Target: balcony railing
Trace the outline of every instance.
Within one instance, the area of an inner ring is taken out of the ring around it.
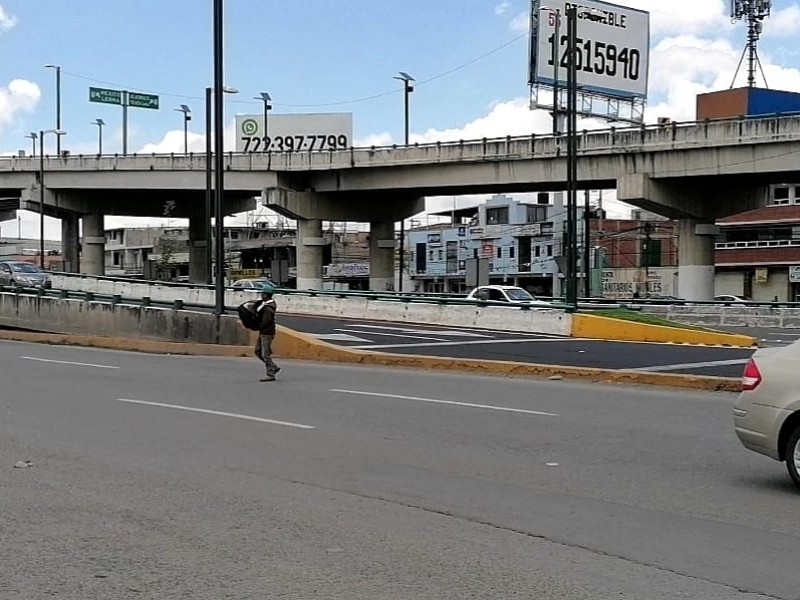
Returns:
[[[742,249],[775,248],[778,247],[796,247],[800,248],[800,240],[764,240],[760,241],[734,242],[723,242],[714,244],[717,250]]]

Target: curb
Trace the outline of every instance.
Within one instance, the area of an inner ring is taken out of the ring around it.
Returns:
[[[758,339],[750,336],[720,332],[689,329],[648,324],[602,316],[580,313],[573,315],[572,330],[572,337],[576,337],[620,341],[669,343],[695,345],[738,347],[750,348],[757,345]]]
[[[741,381],[737,378],[715,377],[617,370],[473,359],[380,353],[337,346],[290,329],[280,327],[274,343],[275,355],[281,358],[368,365],[401,367],[511,377],[558,377],[608,383],[650,385],[710,391],[741,392]],[[95,336],[8,331],[0,331],[0,339],[5,340],[62,345],[86,346],[125,351],[135,351],[162,354],[232,357],[252,357],[252,347],[168,342]]]

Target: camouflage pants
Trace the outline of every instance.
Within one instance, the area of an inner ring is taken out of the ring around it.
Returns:
[[[272,350],[271,346],[274,339],[274,335],[260,334],[255,345],[254,352],[256,357],[265,364],[267,377],[274,377],[277,372],[278,368],[272,359]]]

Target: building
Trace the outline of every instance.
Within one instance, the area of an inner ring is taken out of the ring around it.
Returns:
[[[766,206],[718,220],[720,234],[715,247],[716,294],[730,294],[758,301],[800,301],[800,184],[787,184],[771,186]]]
[[[184,281],[189,279],[190,248],[188,228],[151,227],[147,228],[119,228],[106,231],[105,260],[107,275],[137,278]],[[227,278],[231,281],[251,277],[269,277],[282,285],[292,286],[296,277],[296,229],[279,222],[275,227],[263,222],[250,227],[225,227],[225,257]],[[361,231],[347,231],[346,227],[334,227],[332,223],[330,228],[322,234],[327,244],[323,247],[324,279],[326,287],[340,289],[367,289],[369,282],[369,233]]]
[[[0,261],[14,261],[29,262],[38,266],[40,262],[40,239],[10,238],[0,238]],[[61,241],[45,240],[45,269],[52,270],[61,270],[63,267],[63,257],[61,253]]]

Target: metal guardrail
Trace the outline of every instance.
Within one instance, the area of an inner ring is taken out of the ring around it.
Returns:
[[[330,290],[300,290],[278,287],[275,294],[293,295],[326,296],[344,298],[350,297],[407,302],[426,302],[437,301],[444,304],[457,304],[509,306],[510,303],[475,300],[468,300],[464,294],[420,292],[389,292]],[[729,306],[763,308],[800,308],[800,302],[773,302],[751,301],[740,302],[722,301],[702,301],[678,299],[672,300],[666,299],[632,298],[620,299],[598,298],[580,298],[578,308],[599,308],[601,304],[608,308],[624,308],[635,309],[648,306]],[[196,289],[215,290],[213,285],[134,279],[122,277],[100,276],[60,272],[48,272],[54,275],[76,278],[145,285],[155,285],[179,289]],[[567,308],[565,298],[556,296],[537,296],[535,299],[554,303],[557,308]],[[226,290],[239,292],[258,291],[226,286]]]

